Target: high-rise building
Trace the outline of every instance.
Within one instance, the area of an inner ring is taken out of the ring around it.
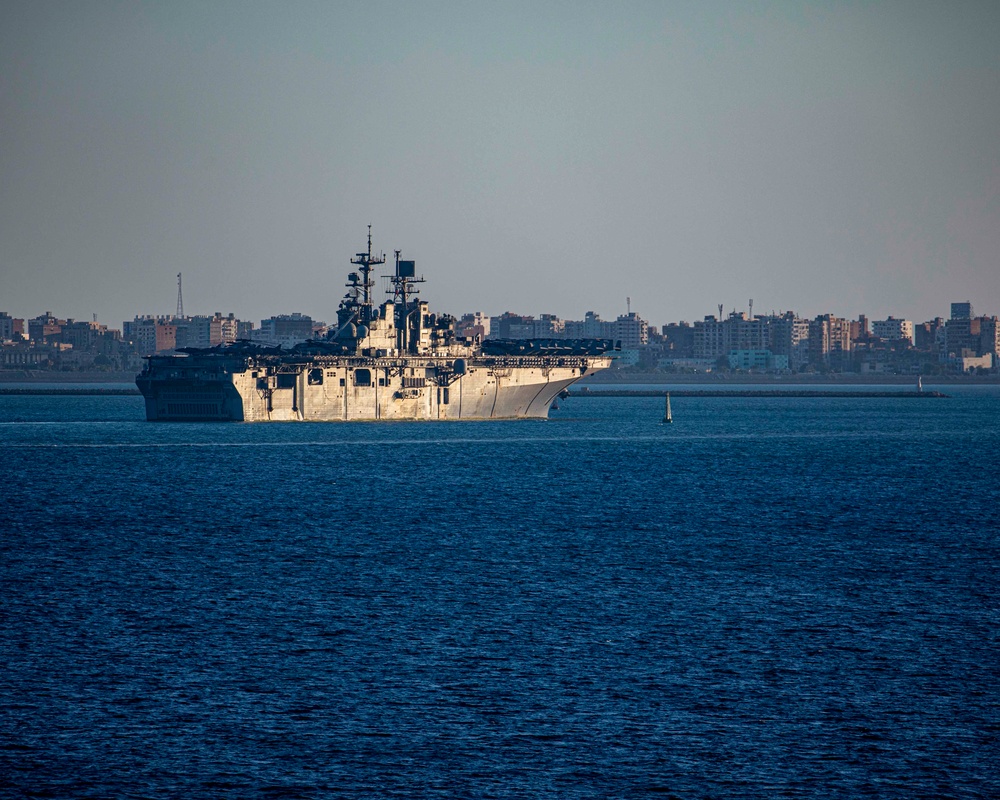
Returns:
[[[296,344],[313,338],[314,323],[310,316],[296,312],[292,314],[275,316],[261,321],[260,329],[253,331],[253,339],[266,344],[290,347]]]
[[[491,328],[491,322],[489,316],[481,312],[474,312],[462,316],[457,325],[457,336],[465,338],[473,338],[478,335],[482,340],[489,336]]]
[[[993,355],[995,366],[1000,355],[1000,320],[997,316],[989,317],[979,317],[980,325],[980,336],[979,355]]]
[[[751,317],[744,312],[732,311],[724,321],[708,315],[701,321],[694,323],[693,340],[694,358],[712,360],[724,357],[729,357],[734,353],[754,353],[753,360],[768,359],[771,354],[771,326],[774,318],[763,316]]]
[[[972,303],[967,301],[965,302],[955,302],[951,303],[951,319],[972,319],[973,315]]]
[[[644,346],[648,343],[648,323],[634,311],[618,317],[615,322],[614,339],[621,342],[622,349],[634,350]]]
[[[43,342],[51,337],[58,336],[62,329],[62,326],[66,324],[66,320],[60,320],[55,317],[48,310],[45,313],[28,321],[28,325],[29,339],[36,342]]]
[[[946,361],[956,358],[971,357],[980,355],[981,333],[981,326],[980,319],[970,317],[953,317],[945,323],[944,347],[941,353],[941,358]]]
[[[758,316],[752,318],[742,312],[733,311],[726,321],[725,328],[728,350],[744,350],[764,351],[769,349],[767,318]]]
[[[860,314],[856,324],[856,330],[852,329],[852,341],[866,341],[871,337],[872,333],[869,327],[869,321],[867,315],[863,314]]]
[[[564,329],[566,338],[575,339],[610,339],[615,337],[615,322],[602,320],[595,311],[587,311],[583,320],[566,320]]]
[[[933,320],[914,325],[914,346],[919,350],[926,352],[935,352],[938,348],[938,332],[943,330],[945,324],[943,318],[938,317]]]
[[[126,341],[130,341],[138,354],[144,356],[175,350],[178,346],[178,323],[186,322],[171,316],[159,316],[145,315],[136,317],[131,321],[123,321],[123,337]]]
[[[694,323],[693,339],[694,359],[713,360],[728,354],[727,344],[724,334],[723,322],[712,315],[707,315],[701,320]]]
[[[515,314],[511,312],[506,312],[496,317],[490,317],[490,337],[504,339],[520,339],[531,338],[534,327],[534,317]]]
[[[663,339],[663,349],[670,352],[674,358],[693,358],[694,350],[694,327],[685,321],[677,323],[670,323],[662,326],[661,331]]]
[[[4,341],[19,340],[23,338],[25,328],[23,319],[17,319],[12,317],[6,312],[0,312],[0,341]]]
[[[905,340],[914,345],[914,326],[912,321],[899,319],[890,316],[885,320],[873,321],[872,328],[873,335],[877,338],[887,342]]]
[[[816,365],[822,365],[843,368],[846,364],[846,359],[852,349],[852,342],[850,334],[851,321],[828,314],[819,315],[810,322],[809,339],[809,350],[810,362]]]
[[[800,370],[809,363],[809,338],[810,324],[808,320],[797,318],[794,312],[787,312],[780,316],[771,317],[769,321],[769,346],[774,355],[787,357],[788,367],[793,370]]]
[[[565,325],[564,321],[552,314],[541,314],[539,319],[535,320],[533,326],[532,338],[560,338],[564,335]]]

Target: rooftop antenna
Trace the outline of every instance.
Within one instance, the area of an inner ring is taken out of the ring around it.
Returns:
[[[631,313],[630,308],[630,301],[631,303],[630,297],[626,297],[627,305],[627,313],[629,314]]]
[[[183,308],[182,289],[182,275],[179,271],[177,275],[177,284],[178,288],[176,316],[180,318],[184,316]]]
[[[723,317],[723,304],[720,303],[718,306],[719,318],[721,321]]]
[[[749,319],[753,321],[753,300],[751,297],[749,300]]]

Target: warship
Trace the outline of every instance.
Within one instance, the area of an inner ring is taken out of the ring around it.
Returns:
[[[144,398],[147,421],[317,421],[466,420],[546,418],[556,397],[579,380],[609,366],[617,343],[604,339],[549,339],[503,340],[457,336],[454,316],[433,314],[420,296],[415,261],[400,259],[401,251],[395,251],[394,273],[386,275],[388,300],[376,306],[372,272],[386,261],[384,254],[373,254],[370,225],[367,250],[349,260],[357,268],[348,275],[347,292],[337,311],[337,323],[324,339],[310,340],[286,349],[242,341],[205,348],[183,348],[174,354],[149,356],[135,382]]]

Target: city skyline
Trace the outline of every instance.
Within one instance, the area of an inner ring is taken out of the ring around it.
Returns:
[[[931,322],[937,319],[948,320],[955,304],[969,304],[976,316],[990,317],[1000,315],[1000,310],[980,308],[976,301],[952,299],[943,304],[942,312],[924,320],[904,313],[893,313],[882,316],[875,316],[863,310],[853,316],[828,310],[801,313],[799,309],[782,308],[778,309],[763,309],[753,300],[753,309],[748,302],[744,307],[723,305],[720,315],[718,303],[712,310],[700,315],[690,315],[675,319],[656,319],[627,308],[606,317],[592,308],[574,315],[563,316],[544,310],[530,310],[520,307],[493,312],[480,309],[452,311],[431,306],[432,312],[448,314],[458,319],[476,314],[495,319],[509,314],[534,319],[553,317],[561,321],[581,321],[591,314],[595,314],[604,321],[612,321],[631,314],[636,314],[651,326],[658,327],[675,324],[691,324],[711,317],[721,321],[733,314],[745,316],[749,319],[782,316],[790,313],[805,320],[827,315],[849,320],[864,318],[870,323],[882,320],[907,320],[913,323]],[[255,324],[281,317],[305,316],[317,322],[327,323],[335,318],[336,310],[320,317],[296,309],[274,310],[259,317],[244,316],[232,308],[224,307],[212,311],[186,310],[185,314],[179,315],[173,310],[158,312],[136,312],[122,320],[95,319],[94,315],[78,318],[48,307],[36,314],[28,314],[7,308],[0,308],[0,313],[25,322],[50,314],[55,318],[80,322],[95,322],[111,329],[122,330],[122,326],[135,320],[146,319],[227,317],[234,317],[238,320]]]
[[[0,307],[16,316],[52,313],[116,326],[136,314],[172,314],[176,273],[183,272],[188,313],[234,312],[249,320],[296,311],[324,320],[334,316],[351,254],[362,249],[369,222],[378,251],[402,250],[428,278],[427,300],[439,311],[618,316],[627,304],[649,321],[697,320],[723,307],[817,314],[925,320],[946,316],[949,302],[970,299],[987,314],[1000,307],[1000,56],[993,40],[1000,23],[1000,7],[987,3],[857,6],[828,3],[629,4],[622,7],[511,4],[483,9],[446,4],[424,9],[389,2],[352,8],[305,3],[286,10],[258,3],[179,3],[163,6],[11,2],[0,8],[0,137]]]
[[[687,322],[650,325],[634,311],[608,321],[589,311],[583,320],[565,320],[546,313],[537,318],[508,312],[496,317],[472,312],[451,320],[429,313],[420,316],[436,334],[474,348],[491,340],[503,349],[510,340],[531,340],[539,351],[554,347],[569,348],[616,348],[616,366],[652,370],[708,372],[717,369],[762,371],[784,374],[815,371],[872,374],[996,373],[1000,356],[1000,317],[977,314],[971,302],[952,302],[949,318],[918,322],[896,318],[873,320],[861,315],[855,320],[824,314],[807,320],[791,312],[778,316],[733,312]],[[4,369],[107,370],[138,368],[139,357],[176,352],[215,352],[218,347],[241,341],[288,351],[310,341],[323,351],[344,346],[340,329],[298,313],[261,320],[260,327],[232,315],[197,316],[183,315],[179,297],[177,315],[136,317],[117,331],[95,322],[63,320],[48,314],[24,321],[0,311],[0,364]],[[247,344],[236,344],[234,353],[243,353]],[[383,313],[397,313],[386,303]]]

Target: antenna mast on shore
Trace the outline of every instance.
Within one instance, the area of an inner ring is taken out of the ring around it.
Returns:
[[[184,316],[183,308],[182,289],[182,276],[180,272],[177,275],[177,284],[178,288],[176,316],[179,318]]]

